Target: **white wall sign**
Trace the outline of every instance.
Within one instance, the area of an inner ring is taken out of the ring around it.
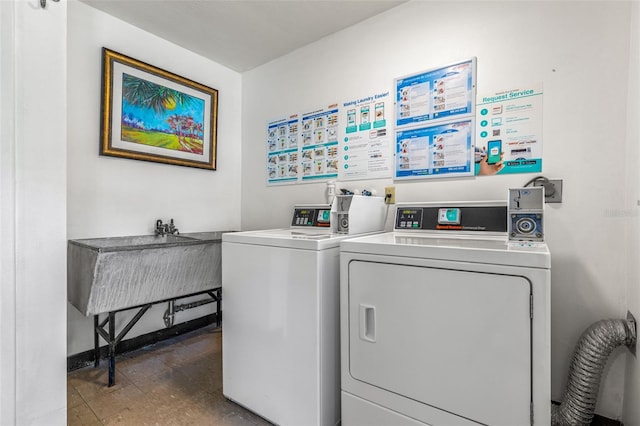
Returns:
[[[393,155],[392,151],[390,126],[392,122],[390,115],[393,109],[392,98],[389,91],[349,100],[341,103],[340,116],[340,123],[344,124],[340,128],[340,180],[372,179],[379,178],[390,178],[392,174]]]

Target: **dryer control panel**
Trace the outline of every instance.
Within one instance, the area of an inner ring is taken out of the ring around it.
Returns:
[[[466,205],[459,204],[451,205],[426,204],[406,205],[398,206],[396,211],[395,230],[447,231],[492,232],[507,233],[507,208],[506,203],[498,204],[494,203],[485,205],[480,204]]]

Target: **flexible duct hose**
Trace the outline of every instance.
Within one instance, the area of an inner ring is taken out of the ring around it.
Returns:
[[[609,356],[613,350],[622,345],[631,346],[635,344],[636,338],[635,322],[631,320],[601,320],[591,325],[581,336],[576,346],[570,367],[568,381],[561,405],[552,407],[552,426],[588,426],[593,419],[602,372]]]

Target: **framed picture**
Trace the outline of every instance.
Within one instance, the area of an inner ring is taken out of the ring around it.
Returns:
[[[119,157],[213,170],[216,169],[218,91],[180,76],[103,47],[102,52],[102,86],[100,155]]]

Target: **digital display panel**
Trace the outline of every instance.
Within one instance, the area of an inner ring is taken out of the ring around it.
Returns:
[[[330,209],[312,208],[295,208],[291,225],[291,226],[318,227],[328,228],[330,225]]]

